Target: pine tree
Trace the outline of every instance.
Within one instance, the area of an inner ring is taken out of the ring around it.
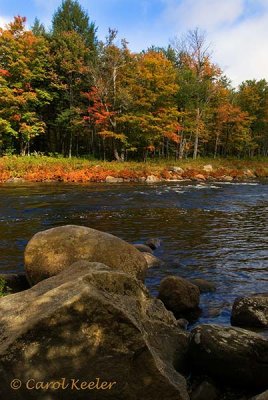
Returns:
[[[83,10],[78,1],[74,0],[64,0],[57,10],[54,14],[52,22],[52,30],[54,35],[64,32],[68,32],[73,31],[77,33],[82,36],[84,40],[86,45],[93,51],[95,50],[96,42],[96,28],[94,22],[90,22],[88,14]]]

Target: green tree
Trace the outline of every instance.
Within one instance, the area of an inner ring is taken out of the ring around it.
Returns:
[[[38,18],[35,18],[33,25],[31,26],[31,30],[33,34],[33,35],[38,36],[45,36],[46,34],[45,26],[42,24]]]
[[[80,34],[74,31],[68,31],[53,35],[50,45],[50,55],[54,76],[51,86],[54,93],[55,100],[52,106],[54,110],[54,117],[53,125],[60,142],[63,154],[67,154],[72,157],[74,137],[77,141],[82,129],[77,122],[80,118],[82,112],[81,107],[82,98],[81,93],[85,91],[89,83],[89,77],[88,58],[89,50]]]
[[[180,91],[178,95],[178,105],[182,118],[182,122],[186,123],[186,133],[190,133],[188,141],[193,143],[193,158],[196,159],[199,149],[200,139],[207,140],[207,133],[205,128],[206,124],[206,111],[209,107],[215,93],[216,83],[221,78],[221,71],[219,67],[212,63],[210,54],[206,42],[205,35],[197,29],[191,31],[181,40],[175,40],[173,46],[177,54],[178,76],[178,83],[180,87]],[[186,146],[185,130],[182,134],[181,146]],[[181,156],[184,152],[180,149]]]
[[[251,118],[251,130],[253,139],[256,144],[255,150],[257,150],[259,154],[268,155],[268,85],[267,80],[263,79],[259,81],[253,80],[249,80],[242,83],[239,87],[237,94],[237,103],[243,111],[247,112]],[[253,155],[254,151],[250,154]]]
[[[85,44],[92,50],[90,51],[95,51],[96,41],[96,28],[94,23],[90,22],[88,14],[83,10],[78,1],[74,0],[64,0],[57,10],[54,14],[52,21],[52,30],[54,35],[60,34],[63,32],[75,32],[81,36],[85,42]]]

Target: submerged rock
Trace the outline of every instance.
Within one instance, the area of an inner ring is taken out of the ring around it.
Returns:
[[[159,293],[158,297],[164,304],[168,310],[172,311],[177,318],[188,316],[188,314],[198,309],[200,297],[200,293],[199,288],[188,281],[180,277],[174,276],[168,276],[161,281],[159,289]]]
[[[161,246],[161,240],[158,238],[151,238],[149,239],[144,243],[148,246],[153,250],[155,250]]]
[[[191,279],[190,282],[197,286],[199,289],[201,293],[213,292],[216,290],[216,286],[214,283],[201,278],[194,278],[196,279]]]
[[[175,370],[183,368],[188,342],[188,334],[177,328],[175,317],[166,310],[161,302],[149,297],[148,291],[140,281],[123,272],[113,270],[100,263],[77,262],[56,276],[43,281],[26,291],[0,299],[0,333],[0,383],[1,397],[10,400],[69,400],[78,399],[105,400],[132,400],[136,399],[157,400],[189,400],[185,378]],[[64,390],[27,390],[26,385],[29,380],[32,388],[36,382],[62,382],[62,378],[70,385]],[[83,382],[97,382],[108,382],[111,389],[89,390],[72,390],[72,382],[76,380],[76,386],[81,388]],[[10,383],[14,378],[23,382],[20,390],[11,390]]]
[[[27,245],[24,258],[25,264],[25,270],[30,283],[34,284],[42,280],[57,274],[74,262],[82,260],[92,262],[100,262],[112,268],[126,272],[133,276],[143,279],[147,268],[147,264],[142,254],[130,244],[110,234],[86,227],[73,225],[68,225],[54,228],[40,232],[33,236]]]
[[[236,299],[233,305],[232,311],[231,320],[232,325],[244,327],[263,327],[268,328],[268,293],[263,294],[257,294],[245,297],[241,297]]]
[[[236,328],[213,325],[200,325],[193,330],[191,336],[189,352],[189,357],[191,365],[197,374],[201,372],[216,379],[225,385],[228,384],[239,387],[246,388],[266,389],[267,385],[268,369],[268,341],[261,336],[240,328]]]

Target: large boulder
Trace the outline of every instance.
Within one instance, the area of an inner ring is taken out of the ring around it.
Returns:
[[[180,318],[184,316],[188,316],[192,313],[198,310],[199,303],[200,297],[200,293],[199,288],[188,281],[180,277],[174,276],[168,276],[160,282],[159,293],[158,297],[164,304],[168,310],[172,311],[177,318]]]
[[[184,364],[188,343],[188,335],[177,327],[175,317],[165,309],[160,301],[149,297],[148,291],[140,281],[123,272],[112,270],[100,263],[88,263],[83,261],[74,264],[57,275],[41,282],[26,291],[0,299],[0,333],[0,382],[1,398],[12,400],[59,400],[87,399],[96,400],[133,400],[138,399],[155,400],[188,400],[185,378],[173,368],[180,370]],[[39,382],[52,383],[45,391],[38,390]],[[21,385],[20,390],[11,390],[10,385],[12,381]],[[94,382],[89,390],[90,382]]]
[[[245,297],[241,297],[236,299],[233,305],[232,311],[231,320],[232,325],[244,327],[263,327],[268,328],[268,293],[263,294],[256,294],[251,296]]]
[[[244,388],[267,389],[268,365],[268,340],[261,336],[240,328],[225,327],[214,325],[200,325],[192,331],[189,350],[189,357],[191,365],[197,374],[203,373],[216,379],[225,385],[231,385]]]
[[[98,262],[103,263],[111,268],[121,270],[128,273],[133,276],[143,279],[147,268],[146,262],[142,254],[130,244],[110,234],[86,227],[73,225],[67,225],[54,228],[37,233],[33,237],[26,246],[24,259],[27,276],[31,284],[35,284],[40,281],[55,275],[73,263],[80,260],[92,262]]]

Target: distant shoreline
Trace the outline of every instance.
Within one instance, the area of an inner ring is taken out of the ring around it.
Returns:
[[[142,162],[110,162],[77,158],[72,159],[41,156],[20,157],[12,156],[5,156],[0,159],[0,183],[54,182],[79,183],[96,182],[119,183],[151,183],[179,181],[213,182],[218,181],[228,182],[237,181],[250,181],[255,179],[268,178],[268,159],[255,159],[249,160],[227,159],[219,159],[177,160],[154,161]]]

